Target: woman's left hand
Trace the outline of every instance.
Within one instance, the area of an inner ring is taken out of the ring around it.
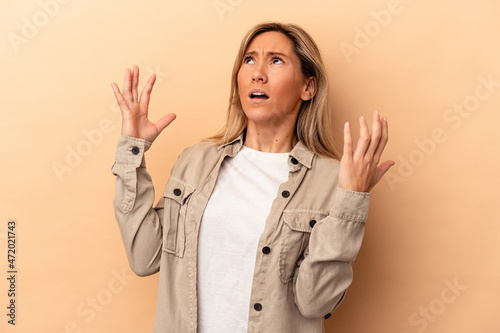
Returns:
[[[338,185],[342,188],[349,190],[360,192],[369,192],[379,181],[382,177],[396,162],[389,160],[384,162],[379,165],[380,158],[388,140],[388,124],[386,118],[381,119],[377,110],[373,113],[372,130],[371,135],[364,117],[359,117],[360,129],[360,136],[355,150],[353,150],[353,145],[350,124],[347,122],[344,127],[344,150],[340,165]]]

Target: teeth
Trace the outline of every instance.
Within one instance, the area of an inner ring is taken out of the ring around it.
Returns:
[[[263,93],[257,92],[255,92],[251,94],[253,95],[251,96],[267,96]]]

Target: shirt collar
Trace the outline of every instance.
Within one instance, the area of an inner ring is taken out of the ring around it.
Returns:
[[[299,163],[303,165],[309,169],[312,167],[312,161],[314,157],[314,153],[308,149],[302,141],[298,141],[298,142],[294,147],[290,153],[290,156],[296,159]]]
[[[303,142],[298,141],[289,154],[290,158],[295,158],[299,163],[303,165],[309,169],[312,167],[312,161],[315,154],[307,148]],[[227,155],[234,157],[241,149],[243,145],[243,133],[231,141],[227,143],[220,145],[217,149],[226,149]],[[299,167],[298,165],[294,165],[293,163],[288,163],[292,166],[292,170]]]
[[[219,150],[224,149],[225,149],[227,155],[234,157],[241,149],[243,145],[243,133],[231,141],[227,143],[223,144],[218,147]]]

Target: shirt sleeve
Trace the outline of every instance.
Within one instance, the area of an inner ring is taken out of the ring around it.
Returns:
[[[328,216],[316,223],[311,234],[309,244],[304,253],[304,259],[298,264],[294,279],[295,302],[302,314],[306,317],[315,318],[327,315],[340,305],[353,278],[352,265],[361,246],[364,233],[364,227],[368,215],[369,201],[369,193],[358,192],[337,188],[336,198]]]
[[[122,239],[130,266],[134,273],[140,276],[145,276],[153,274],[159,271],[162,243],[162,218],[163,200],[153,209],[155,195],[152,180],[146,169],[144,154],[151,146],[151,142],[136,138],[121,135],[116,148],[115,161],[110,171],[116,176],[116,186],[113,204],[116,219],[118,223]]]

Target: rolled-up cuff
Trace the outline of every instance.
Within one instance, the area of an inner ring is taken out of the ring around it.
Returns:
[[[142,139],[121,135],[118,141],[115,156],[115,162],[119,164],[132,164],[138,167],[144,167],[145,165],[144,153],[150,148],[152,143],[148,141]]]
[[[337,189],[336,198],[332,208],[329,215],[335,218],[357,222],[365,222],[368,216],[369,202],[370,196],[368,192],[358,192],[345,189],[339,187]]]

